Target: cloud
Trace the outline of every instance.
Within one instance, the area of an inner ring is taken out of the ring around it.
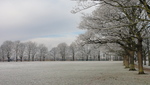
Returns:
[[[25,41],[24,42],[30,41],[35,42],[39,44],[45,44],[49,49],[49,50],[54,47],[57,47],[57,45],[64,42],[69,46],[77,37],[77,35],[60,35],[62,36],[56,35],[52,35],[52,37],[48,37],[36,38]]]
[[[79,34],[83,31],[81,29],[80,31],[77,27],[80,21],[80,18],[81,14],[71,14],[70,12],[75,5],[77,3],[70,0],[0,0],[0,24],[0,39],[1,37],[0,43],[4,42],[6,40],[13,40],[11,41],[18,40],[25,41],[30,40],[34,40],[38,42],[42,41],[40,40],[47,42],[47,41],[56,42],[60,41],[60,40],[68,42],[68,43],[72,41],[74,39],[75,41],[75,36],[77,35],[72,36],[72,34],[73,33]],[[65,37],[61,37],[60,35],[65,35],[63,34],[67,34],[71,35],[70,37]],[[60,37],[54,37],[51,35],[57,35]],[[69,40],[64,40],[66,39],[65,38],[68,39]],[[56,43],[52,43],[51,45],[54,44]]]

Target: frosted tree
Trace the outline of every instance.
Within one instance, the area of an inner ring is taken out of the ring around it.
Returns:
[[[92,49],[92,44],[84,44],[86,45],[82,46],[79,48],[82,53],[83,53],[86,58],[84,59],[87,61],[89,61],[89,59],[91,56],[90,57]]]
[[[123,8],[129,8],[134,7],[135,8],[139,8],[145,11],[146,12],[148,17],[150,18],[150,1],[148,0],[76,0],[77,2],[77,6],[75,6],[71,12],[74,13],[76,13],[89,8],[95,6],[105,4],[103,3],[110,5],[114,7]],[[124,5],[120,6],[121,4],[125,2],[125,1],[128,2],[134,1],[139,4],[132,5],[134,4],[126,6]]]
[[[37,51],[37,44],[34,42],[29,41],[29,42],[24,43],[26,44],[26,52],[28,56],[28,60],[29,62],[32,56],[32,61],[34,61],[34,58]]]
[[[71,43],[71,45],[69,47],[70,52],[72,56],[72,59],[74,62],[77,49],[77,46],[75,42]]]
[[[113,6],[117,4],[115,2],[114,5],[112,3],[110,4],[107,3],[99,8],[93,14],[93,16],[89,16],[83,17],[83,20],[80,25],[79,28],[83,29],[87,29],[87,31],[85,34],[81,35],[81,37],[85,43],[98,43],[102,44],[107,43],[117,43],[125,50],[126,50],[125,52],[129,53],[130,59],[133,62],[129,62],[133,65],[133,68],[129,68],[131,69],[134,69],[133,58],[134,54],[134,51],[136,51],[138,55],[139,63],[139,69],[141,69],[139,72],[139,74],[143,74],[144,73],[142,65],[142,41],[145,33],[144,29],[147,29],[147,23],[146,18],[143,18],[143,14],[141,17],[142,10],[140,8],[138,9],[134,7],[129,8],[125,8],[125,6],[135,5],[133,4],[135,3],[131,1],[131,2],[127,1],[123,2],[121,0],[120,4],[117,3],[120,8]],[[105,10],[101,10],[104,9],[105,7]],[[130,53],[129,51],[130,49]],[[135,50],[136,49],[138,50]]]
[[[53,56],[53,60],[56,61],[56,56],[58,52],[58,51],[57,47],[55,47],[50,50],[50,55]]]
[[[91,53],[92,57],[93,55],[94,60],[98,60],[99,62],[101,59],[101,55],[100,57],[101,50],[105,50],[104,49],[100,44],[93,44],[93,49]]]
[[[68,47],[66,43],[59,43],[61,44],[57,44],[59,45],[57,46],[60,54],[62,58],[62,61],[65,61],[66,60],[66,56],[68,49],[67,51]]]
[[[32,57],[32,61],[34,61],[36,54],[38,50],[37,43],[33,42],[35,43],[32,43],[31,53]]]
[[[19,53],[20,61],[22,61],[25,51],[26,45],[24,43],[20,43],[19,46],[18,51],[19,49]]]
[[[0,55],[2,58],[3,63],[5,60],[5,49],[3,45],[0,47]]]
[[[20,41],[15,41],[14,44],[14,48],[16,60],[16,63],[18,61],[19,49]]]
[[[8,60],[8,62],[10,62],[13,49],[13,44],[15,44],[11,41],[6,41],[4,42],[3,42],[2,46],[1,46],[4,51],[5,54]]]
[[[48,49],[44,44],[40,44],[38,47],[39,51],[40,61],[43,61],[41,60],[45,61],[45,58],[48,53]]]

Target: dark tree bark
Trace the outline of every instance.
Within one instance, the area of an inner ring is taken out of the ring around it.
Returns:
[[[40,56],[40,62],[42,60],[42,56]]]
[[[150,67],[150,51],[148,54],[148,64]]]
[[[28,61],[30,61],[30,52],[28,55]]]
[[[2,56],[2,60],[4,63],[4,59],[5,59],[3,54]]]
[[[20,57],[20,61],[22,62],[22,57]]]
[[[87,55],[86,57],[86,61],[90,60],[88,58],[89,56]]]
[[[45,61],[45,56],[43,56],[43,61]]]
[[[8,58],[8,62],[10,62],[10,57],[6,57]]]
[[[72,58],[73,58],[73,62],[75,60],[74,57],[74,52]]]
[[[98,52],[98,61],[100,61],[100,52]]]
[[[10,58],[9,51],[7,54],[8,62],[10,62]]]
[[[32,61],[34,61],[34,55],[32,55]]]
[[[130,57],[130,66],[129,71],[136,71],[134,63],[134,51],[129,51]]]
[[[16,62],[18,62],[18,56],[16,51]]]
[[[125,55],[125,68],[129,68],[129,56],[127,55]]]
[[[143,62],[142,49],[142,41],[143,41],[141,37],[140,39],[139,37],[137,46],[137,50],[138,64],[139,74],[145,74],[144,71],[143,66]]]

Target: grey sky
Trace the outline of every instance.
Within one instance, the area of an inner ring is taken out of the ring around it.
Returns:
[[[6,40],[10,40],[14,41],[17,40],[26,41],[30,41],[28,40],[34,41],[38,43],[42,43],[46,44],[51,47],[55,46],[59,43],[61,42],[65,42],[69,44],[73,41],[74,41],[77,35],[83,32],[84,31],[80,30],[77,28],[78,24],[80,21],[81,14],[80,13],[76,14],[71,14],[70,12],[72,9],[76,4],[76,2],[75,1],[67,0],[0,0],[0,44]]]

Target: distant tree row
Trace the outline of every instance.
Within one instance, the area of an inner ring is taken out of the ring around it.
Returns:
[[[1,61],[5,61],[7,60],[8,62],[13,61],[17,61],[15,62],[20,61],[33,61],[37,60],[41,61],[43,60],[44,62],[46,55],[47,57],[48,49],[45,45],[42,44],[38,45],[36,44],[38,43],[33,42],[29,42],[23,43],[19,41],[11,42],[13,41],[7,41],[3,42],[3,43],[0,48],[0,53],[1,59],[0,57]]]
[[[5,41],[0,47],[0,60],[4,62],[5,61],[9,61],[7,62],[14,61],[33,61],[67,61],[88,61],[92,60],[96,61],[105,60],[111,60],[108,54],[107,52],[107,56],[103,54],[102,56],[101,52],[102,53],[100,50],[104,48],[105,47],[101,47],[98,45],[90,44],[82,45],[82,44],[78,42],[74,42],[69,46],[65,43],[61,43],[56,47],[51,48],[53,49],[48,50],[48,46],[47,48],[44,44],[39,44],[39,45],[35,42],[30,42],[32,41],[27,42],[13,41]],[[114,58],[114,60],[118,60],[121,58]],[[105,53],[106,55],[106,50]]]

